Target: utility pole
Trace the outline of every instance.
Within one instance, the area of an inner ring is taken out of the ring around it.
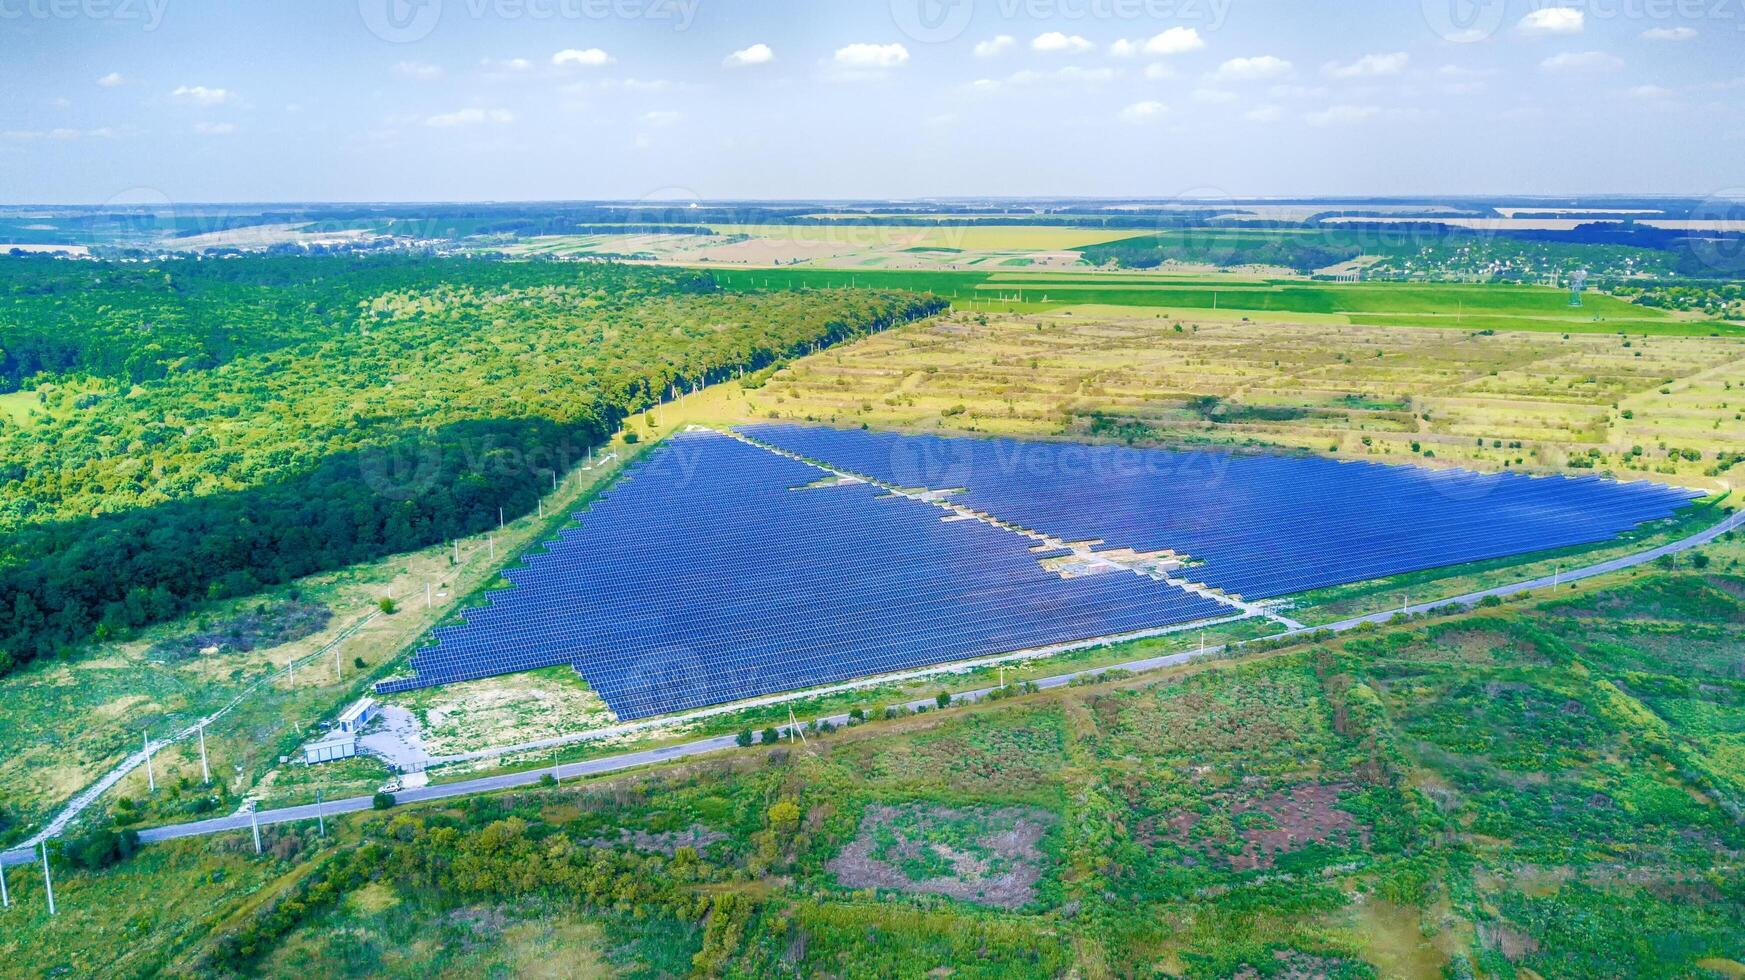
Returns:
[[[51,917],[57,914],[53,890],[46,840],[41,844],[42,861],[48,910]]]
[[[318,821],[318,831],[321,837],[325,839],[325,828],[324,817],[322,809],[322,790],[316,789],[316,805]]]
[[[431,584],[427,582],[426,585],[426,603],[427,609],[433,608],[433,603],[432,588]]]
[[[199,741],[204,785],[210,785],[211,781],[204,731],[206,723],[203,719],[199,727]]]
[[[258,820],[258,811],[252,809],[250,812],[255,855],[259,856],[262,852],[262,848]]]
[[[1560,569],[1560,564],[1554,564],[1553,585],[1554,590],[1558,587],[1559,583]]]
[[[144,753],[146,766],[148,777],[148,792],[155,793],[155,777],[153,771],[151,751],[151,745],[149,737],[149,731],[143,732],[144,744]]]
[[[335,675],[336,681],[342,679],[342,667],[340,645],[336,642],[334,647],[335,659]]]
[[[505,525],[504,508],[500,507],[499,510],[499,528],[500,530],[504,529]]]
[[[789,707],[790,721],[790,743],[797,734],[802,743],[806,744],[804,733],[799,724],[791,706]]]
[[[457,565],[461,563],[460,546],[458,539],[456,539],[454,543],[454,560]]]
[[[495,555],[494,542],[494,536],[488,536],[488,543],[490,560],[494,562]]]
[[[10,908],[11,904],[7,887],[5,869],[3,864],[0,864],[0,908]]]

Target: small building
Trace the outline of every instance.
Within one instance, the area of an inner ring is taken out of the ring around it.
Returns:
[[[304,744],[305,761],[309,766],[357,756],[357,739],[354,733],[335,728],[315,741]]]
[[[372,698],[364,697],[346,709],[339,717],[334,730],[356,735],[372,720],[380,714],[380,704]]]

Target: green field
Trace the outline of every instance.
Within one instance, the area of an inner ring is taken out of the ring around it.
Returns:
[[[1130,307],[1185,317],[1212,310],[1270,320],[1309,322],[1326,317],[1361,325],[1414,326],[1591,334],[1624,332],[1654,336],[1745,336],[1745,324],[1681,319],[1602,294],[1588,293],[1581,308],[1570,308],[1566,291],[1538,286],[1449,284],[1311,283],[1289,280],[1231,280],[1226,283],[1204,277],[1143,277],[1130,274],[997,273],[974,271],[843,270],[812,268],[716,269],[711,272],[726,288],[761,291],[854,286],[926,291],[951,301],[959,310],[1033,312],[1086,305]]]

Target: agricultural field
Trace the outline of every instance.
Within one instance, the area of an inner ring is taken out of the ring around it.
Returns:
[[[714,224],[706,226],[710,234],[674,234],[648,233],[540,236],[520,239],[505,247],[512,254],[568,257],[610,255],[711,268],[719,266],[794,266],[843,269],[928,269],[1032,267],[1065,269],[1083,265],[1078,248],[1121,237],[1130,232],[1059,226],[928,226],[866,224],[814,225]]]
[[[1147,444],[1302,450],[1351,458],[1549,472],[1606,472],[1720,490],[1730,484],[1745,432],[1745,339],[1439,329],[1206,319],[1110,309],[1015,314],[957,312],[795,361],[746,395],[753,416],[905,430],[950,430],[1020,436],[1092,438]]]
[[[1424,619],[1178,669],[855,725],[794,746],[755,748],[639,774],[330,820],[326,839],[301,824],[267,831],[265,856],[254,858],[246,836],[155,846],[106,871],[60,870],[61,917],[48,921],[27,871],[11,872],[15,908],[0,953],[25,972],[398,976],[548,969],[633,975],[917,975],[945,966],[962,976],[1275,975],[1286,973],[1352,977],[1723,976],[1741,968],[1745,894],[1738,889],[1745,782],[1737,740],[1745,725],[1745,584],[1736,534],[1676,562],[1452,618]],[[133,916],[125,957],[110,957],[119,914],[162,886],[187,890],[192,900]]]
[[[714,276],[728,288],[771,291],[850,287],[905,289],[934,293],[961,311],[995,313],[1056,312],[1093,315],[1119,308],[1138,315],[1238,321],[1245,319],[1320,325],[1429,326],[1474,330],[1665,336],[1745,336],[1745,327],[1735,322],[1667,312],[1596,292],[1585,294],[1582,307],[1570,307],[1567,291],[1543,286],[1495,284],[1331,283],[1274,277],[1259,273],[1105,271],[837,270],[805,267],[749,270],[719,269]]]

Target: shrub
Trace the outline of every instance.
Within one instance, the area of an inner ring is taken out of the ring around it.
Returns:
[[[372,799],[372,807],[376,810],[386,810],[390,809],[396,805],[396,799],[393,794],[383,791],[376,792]]]
[[[397,612],[397,606],[392,597],[382,597],[377,604],[380,611],[384,614],[391,615]]]
[[[772,727],[767,727],[761,734],[761,739],[762,743],[768,745],[775,744],[779,741],[780,735],[776,728]]]
[[[941,708],[948,707],[952,701],[951,693],[942,691],[937,694],[936,701],[937,705]]]
[[[735,739],[738,746],[743,747],[748,747],[752,745],[754,740],[753,734],[749,729],[739,732]]]

